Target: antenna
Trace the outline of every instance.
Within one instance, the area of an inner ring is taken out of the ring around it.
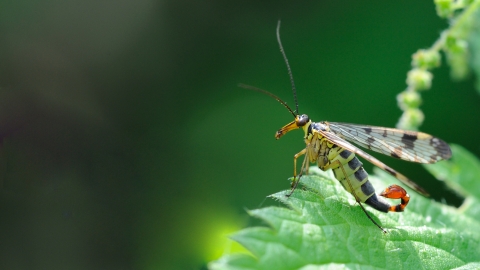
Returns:
[[[266,94],[275,99],[279,102],[285,107],[286,107],[291,114],[296,118],[297,115],[296,115],[286,103],[277,96],[265,90],[252,86],[240,83],[238,86],[243,88],[246,89],[252,90]]]
[[[286,64],[292,87],[293,94],[295,103],[296,105],[296,109],[295,111],[298,115],[298,102],[297,98],[296,89],[293,77],[289,63],[283,48],[280,37],[280,28],[281,22],[279,19],[277,26],[276,32],[277,36],[277,40],[283,57]]]

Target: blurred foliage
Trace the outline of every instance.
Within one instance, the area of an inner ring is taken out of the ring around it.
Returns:
[[[449,18],[450,24],[448,28],[441,33],[439,38],[435,41],[431,47],[427,49],[419,49],[412,57],[412,68],[407,74],[407,86],[406,90],[397,95],[398,106],[402,109],[403,113],[397,125],[399,129],[417,130],[424,121],[424,114],[419,108],[422,102],[419,92],[431,88],[433,76],[431,70],[440,66],[441,58],[440,51],[444,52],[451,70],[451,77],[455,80],[465,79],[470,73],[469,63],[476,71],[475,61],[470,59],[474,59],[478,52],[475,47],[480,37],[476,31],[475,25],[478,20],[480,4],[480,1],[461,0],[463,1],[445,0],[435,0],[437,13],[440,17]]]
[[[424,167],[434,175],[438,179],[445,181],[446,185],[461,196],[467,198],[459,210],[470,217],[480,221],[480,207],[477,205],[480,201],[480,183],[478,180],[480,173],[480,161],[471,153],[462,147],[457,145],[452,145],[452,149],[453,155],[451,160],[430,166],[425,165]]]
[[[235,250],[223,235],[259,222],[248,217],[244,210],[278,204],[264,197],[286,187],[285,179],[292,174],[292,156],[304,146],[300,133],[294,133],[275,142],[274,132],[292,119],[282,106],[267,97],[237,87],[238,83],[250,84],[270,91],[292,104],[290,85],[275,37],[276,22],[282,18],[282,38],[296,81],[301,112],[307,113],[316,121],[326,120],[385,126],[392,126],[400,113],[393,98],[403,87],[410,60],[407,56],[421,47],[429,45],[448,24],[438,17],[433,2],[410,0],[399,2],[321,1],[301,4],[297,1],[228,1],[186,2],[169,0],[71,1],[41,1],[5,1],[0,4],[0,162],[0,269],[199,269],[223,252],[223,243]],[[426,117],[422,129],[447,141],[459,143],[479,157],[480,153],[478,117],[480,110],[472,79],[454,84],[449,78],[447,67],[432,70],[434,94],[424,93],[422,111]],[[388,164],[413,179],[428,190],[436,200],[443,200],[452,205],[461,205],[461,199],[415,165],[389,159]]]
[[[480,78],[480,54],[477,52],[480,52],[480,10],[476,9],[472,15],[472,19],[470,28],[468,34],[468,40],[469,50],[472,54],[470,58],[469,57],[469,62],[477,78],[476,82],[476,89],[480,94],[480,81],[478,78]]]

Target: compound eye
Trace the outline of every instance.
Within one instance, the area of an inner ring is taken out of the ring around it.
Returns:
[[[304,114],[303,114],[299,116],[298,115],[297,125],[300,126],[304,126],[308,121],[309,123],[309,119],[308,115]]]

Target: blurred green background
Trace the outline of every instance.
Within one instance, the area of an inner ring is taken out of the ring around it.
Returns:
[[[238,83],[250,84],[273,92],[294,106],[289,80],[275,37],[276,20],[282,19],[281,35],[296,81],[301,113],[308,113],[312,119],[386,126],[394,126],[401,115],[394,96],[405,88],[406,73],[410,68],[411,55],[418,49],[429,47],[449,24],[436,16],[433,1],[215,1],[131,0],[109,1],[5,1],[0,4],[0,133],[2,140],[0,151],[0,269],[200,269],[230,248],[225,235],[256,222],[247,217],[245,210],[276,203],[265,196],[290,187],[286,179],[292,175],[293,155],[304,147],[301,131],[290,133],[279,141],[274,140],[274,132],[293,118],[274,100],[264,95],[237,87]],[[479,98],[472,81],[451,82],[446,64],[435,71],[432,91],[423,93],[425,120],[422,130],[463,146],[480,157]],[[382,157],[385,162],[424,186],[437,199],[455,206],[462,201],[417,165]]]

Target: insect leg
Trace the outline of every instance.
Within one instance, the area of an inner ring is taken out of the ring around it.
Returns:
[[[305,157],[301,167],[301,170],[297,180],[296,175],[297,177],[296,172],[297,172],[296,168],[297,160],[300,156],[305,155],[306,151],[306,148],[294,155],[294,178],[291,185],[291,189],[290,193],[285,196],[290,197],[296,188],[299,182],[304,170],[307,163],[307,158]]]

